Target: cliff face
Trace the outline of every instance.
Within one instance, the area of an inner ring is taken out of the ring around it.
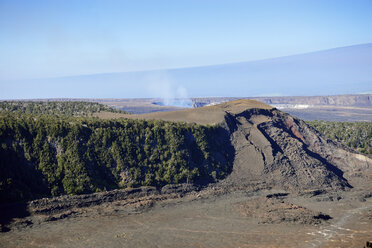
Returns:
[[[270,97],[254,98],[264,102],[268,104],[295,104],[318,105],[325,105],[348,106],[372,106],[372,95],[368,94],[363,94],[359,95],[346,95],[324,96],[308,96],[286,97]]]
[[[76,194],[91,193],[121,188],[127,188],[143,186],[152,186],[161,187],[167,184],[187,183],[206,184],[224,178],[231,171],[232,163],[232,150],[229,145],[229,136],[224,128],[171,122],[157,121],[131,120],[126,119],[106,121],[89,118],[74,118],[30,115],[30,116],[8,114],[0,117],[0,203],[34,199],[47,196],[55,196],[67,194]]]
[[[344,95],[322,96],[289,96],[267,97],[250,97],[245,99],[257,100],[267,104],[300,105],[319,105],[342,106],[372,106],[372,94],[360,94],[358,95]],[[192,98],[194,107],[202,107],[206,105],[224,102],[234,100],[241,99],[243,98],[223,97],[213,97],[209,98]]]

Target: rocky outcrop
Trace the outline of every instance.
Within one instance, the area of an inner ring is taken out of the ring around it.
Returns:
[[[351,173],[369,168],[372,164],[370,159],[340,144],[324,139],[317,131],[310,127],[303,121],[273,108],[271,109],[250,108],[240,112],[226,112],[224,127],[229,130],[232,144],[235,150],[234,164],[232,174],[226,179],[226,183],[237,184],[264,182],[270,187],[280,188],[297,191],[322,188],[333,189],[344,189],[353,187],[345,177],[345,173]]]
[[[302,142],[306,147],[308,149],[314,153],[318,154],[328,162],[344,172],[349,174],[368,169],[372,166],[372,159],[360,154],[353,150],[340,143],[327,139],[321,136],[319,132],[309,126],[303,121],[299,119],[294,118],[287,114],[284,114],[286,119],[293,123],[291,127],[291,131],[295,136],[295,132],[302,134],[303,138]]]

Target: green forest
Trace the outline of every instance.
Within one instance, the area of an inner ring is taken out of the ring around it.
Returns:
[[[73,194],[90,193],[119,188],[136,187],[144,185],[161,187],[166,184],[175,183],[192,183],[203,184],[215,181],[225,177],[231,170],[231,150],[224,139],[224,129],[214,126],[202,126],[194,124],[175,123],[171,122],[122,119],[114,120],[102,120],[91,117],[74,117],[23,113],[3,111],[0,115],[0,196],[1,202],[10,202],[66,194]]]
[[[351,148],[356,150],[364,154],[368,155],[372,154],[372,122],[341,122],[319,121],[307,121],[308,124],[313,127],[317,130],[324,136],[328,139],[337,141],[343,143]]]
[[[69,116],[91,116],[95,113],[101,112],[101,111],[117,113],[126,113],[117,109],[111,108],[105,105],[94,102],[72,101],[0,101],[0,112],[9,112],[23,114],[42,114],[46,115]]]

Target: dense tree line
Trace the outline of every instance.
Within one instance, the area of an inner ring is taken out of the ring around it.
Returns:
[[[44,114],[48,115],[69,116],[90,116],[95,113],[101,112],[102,111],[118,113],[126,113],[117,109],[111,108],[105,105],[94,102],[72,101],[0,101],[0,113],[5,111],[14,113],[27,114]]]
[[[216,126],[204,126],[193,124],[176,123],[170,122],[121,119],[115,120],[102,120],[90,117],[74,117],[46,115],[34,115],[16,112],[14,113],[4,112],[0,113],[0,202],[7,202],[32,199],[47,196],[55,196],[63,194],[76,194],[96,192],[118,188],[135,187],[145,185],[161,187],[166,184],[175,183],[197,183],[202,184],[215,181],[224,177],[230,172],[232,165],[231,149],[224,140],[224,130]]]
[[[341,122],[319,121],[308,121],[307,123],[316,129],[328,139],[335,140],[341,142],[350,147],[364,154],[368,155],[372,154],[372,122]]]

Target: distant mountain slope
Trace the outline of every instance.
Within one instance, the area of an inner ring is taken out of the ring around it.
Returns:
[[[368,92],[372,91],[372,44],[361,45],[339,48],[311,53],[278,58],[258,61],[203,67],[174,70],[170,71],[171,75],[181,84],[186,85],[190,88],[190,95],[197,95],[244,96],[273,95],[325,95],[346,94]]]
[[[49,79],[15,81],[9,82],[0,81],[0,98],[8,98],[12,96],[19,98],[75,97],[119,98],[130,97],[183,97],[187,95],[191,97],[218,96],[256,96],[279,95],[326,95],[363,93],[372,91],[372,43],[303,54],[257,61],[199,67],[137,72],[116,73],[88,75]],[[55,92],[51,96],[50,92]]]

